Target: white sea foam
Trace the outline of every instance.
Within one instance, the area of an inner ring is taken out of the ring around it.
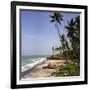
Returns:
[[[42,63],[46,61],[48,59],[46,58],[38,58],[34,60],[33,61],[33,62],[21,67],[21,72],[24,72],[33,68],[37,65]]]

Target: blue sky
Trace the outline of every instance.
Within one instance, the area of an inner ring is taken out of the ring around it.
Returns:
[[[49,55],[47,54],[51,55],[52,53],[52,46],[59,46],[60,44],[58,34],[56,29],[53,22],[52,24],[50,21],[51,20],[49,16],[50,14],[51,16],[53,12],[39,11],[22,10],[21,10],[20,15],[21,13],[21,51],[22,55]],[[62,13],[64,15],[62,24],[63,25],[59,26],[60,32],[62,34],[66,34],[67,32],[68,31],[64,29],[65,25],[67,25],[67,21],[68,21],[72,18],[74,18],[80,14],[78,13],[66,13],[68,12],[64,13],[66,12]]]

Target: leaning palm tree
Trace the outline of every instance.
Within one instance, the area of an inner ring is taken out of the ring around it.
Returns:
[[[63,21],[63,15],[62,14],[58,12],[54,12],[53,15],[50,15],[51,19],[51,22],[56,24],[55,25],[55,26],[58,32],[59,38],[60,40],[60,36],[59,25],[61,25],[61,21]]]

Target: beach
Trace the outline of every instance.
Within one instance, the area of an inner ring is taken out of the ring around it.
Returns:
[[[36,78],[51,77],[55,77],[51,74],[59,70],[64,68],[67,64],[66,65],[66,60],[49,60],[47,59],[46,61],[42,63],[37,65],[32,71],[30,71],[25,75],[24,75],[22,79],[29,80],[27,79]],[[74,63],[72,61],[68,60],[68,63]]]

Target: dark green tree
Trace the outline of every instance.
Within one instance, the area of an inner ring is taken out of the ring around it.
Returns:
[[[69,38],[71,45],[71,46],[73,53],[73,58],[78,59],[79,61],[80,57],[80,17],[78,16],[74,19],[76,20],[72,19],[67,23],[69,24],[65,27],[67,30],[67,37]]]
[[[78,66],[79,65],[80,59],[80,16],[78,16],[74,19],[76,20],[72,19],[69,21],[67,26],[64,27],[67,29],[67,37],[69,38],[71,45],[71,51],[68,51],[71,53],[71,57],[70,55],[71,59],[75,59],[73,60],[78,62]],[[76,67],[74,68],[76,69]],[[75,64],[75,63],[74,62],[74,64]],[[78,70],[76,70],[76,71],[77,71]]]
[[[69,67],[68,66],[69,64],[68,63],[66,51],[69,49],[69,46],[64,34],[62,36],[61,34],[60,42],[61,40],[61,45],[63,52],[64,57],[66,61],[68,72],[70,73]]]

